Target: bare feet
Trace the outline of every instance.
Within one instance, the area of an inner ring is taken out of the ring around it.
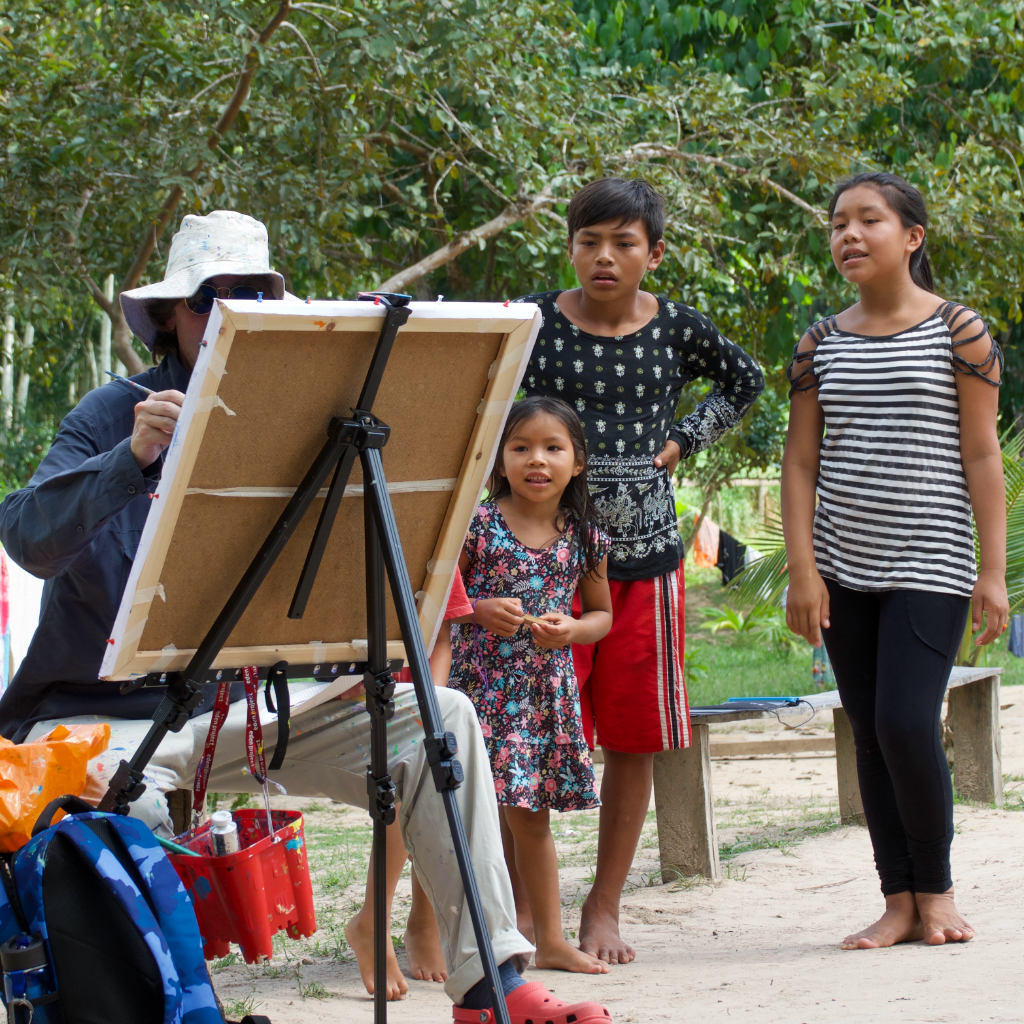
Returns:
[[[563,940],[546,946],[538,946],[535,955],[535,964],[538,968],[545,969],[563,970],[577,973],[598,974],[607,973],[609,969],[607,964],[600,959],[572,946]]]
[[[951,889],[946,892],[937,894],[915,893],[916,908],[920,919],[922,936],[926,943],[932,945],[941,945],[947,942],[969,942],[975,935],[973,927],[961,916],[954,903],[954,891]]]
[[[368,993],[374,994],[374,967],[372,910],[368,912],[365,907],[348,922],[345,928],[345,937],[356,957],[362,980]],[[399,967],[390,937],[387,943],[387,1001],[401,1000],[408,991],[408,984]]]
[[[596,908],[592,892],[585,901],[582,909],[580,929],[580,950],[608,964],[627,964],[635,959],[635,950],[620,937],[618,922],[618,914]]]
[[[448,976],[436,921],[431,911],[426,922],[415,922],[411,914],[403,940],[408,960],[410,977],[424,981],[444,982]]]
[[[880,919],[861,931],[852,934],[843,939],[840,945],[842,949],[869,949],[887,947],[898,943],[918,940],[922,938],[921,922],[912,893],[902,892],[885,897],[885,911]]]

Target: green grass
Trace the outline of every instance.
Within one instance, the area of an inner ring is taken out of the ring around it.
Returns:
[[[247,1015],[253,1014],[261,1005],[258,1000],[254,991],[246,996],[229,1002],[224,1004],[224,1011],[227,1018],[240,1020]]]
[[[1018,811],[1024,811],[1024,776],[1017,774],[1006,774],[1004,778],[1004,809]]]
[[[783,655],[748,644],[719,639],[705,639],[701,633],[695,639],[692,635],[687,638],[688,694],[692,706],[720,704],[730,697],[803,695],[812,691],[811,652],[809,647],[805,659],[795,655]]]
[[[704,608],[727,608],[735,606],[735,595],[730,588],[721,586],[721,574],[716,570],[697,569],[690,562],[686,566],[687,609],[686,641],[687,685],[690,704],[696,706],[722,703],[730,697],[803,695],[814,691],[815,683],[812,677],[812,648],[802,643],[793,651],[779,647],[755,632],[723,630],[714,633],[702,627],[705,621]],[[1024,685],[1024,659],[1008,653],[1006,637],[1001,637],[983,650],[979,658],[979,665],[1002,667],[1001,685]]]
[[[689,701],[694,706],[720,704],[730,697],[801,695],[812,691],[811,648],[807,646],[804,654],[776,644],[762,634],[750,631],[719,630],[713,633],[705,624],[704,608],[733,608],[736,599],[730,588],[722,587],[719,570],[696,569],[692,564],[686,564],[687,611],[686,640],[687,682]]]
[[[843,825],[837,818],[833,819],[813,821],[808,823],[774,828],[767,825],[760,831],[739,837],[732,843],[720,845],[720,857],[724,860],[729,860],[743,853],[764,849],[775,849],[785,854],[791,853],[793,847],[808,838],[834,831]]]

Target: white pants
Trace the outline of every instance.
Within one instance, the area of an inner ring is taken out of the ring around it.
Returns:
[[[449,972],[446,990],[454,1002],[460,1002],[468,989],[484,975],[441,795],[436,789],[425,751],[423,727],[413,686],[398,685],[395,695],[396,714],[387,724],[389,769],[400,799],[398,822],[407,849],[436,915]],[[437,689],[445,729],[456,734],[465,780],[455,791],[483,909],[497,964],[534,948],[517,930],[514,902],[502,849],[492,776],[476,714],[468,698],[455,690]],[[325,798],[367,808],[366,774],[370,745],[370,720],[361,701],[335,699],[303,713],[301,706],[293,708],[285,763],[271,775],[293,796]],[[156,830],[170,832],[166,793],[191,786],[212,716],[206,714],[191,720],[180,732],[167,734],[145,770],[146,791],[130,810]],[[259,792],[259,787],[248,773],[244,749],[245,701],[233,704],[221,731],[209,784],[213,792]],[[130,758],[153,722],[146,720],[105,719],[111,723],[111,742],[106,752],[93,760],[85,799],[96,803],[107,790],[106,782],[122,760]],[[28,738],[36,739],[61,722],[91,722],[98,718],[84,716],[38,723]],[[261,716],[267,750],[273,750],[277,718],[263,710]],[[302,691],[322,684],[292,683],[292,701],[298,703]]]

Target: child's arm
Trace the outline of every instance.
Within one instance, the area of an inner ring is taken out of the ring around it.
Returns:
[[[816,488],[824,423],[816,386],[805,390],[794,390],[791,397],[789,423],[781,470],[781,498],[783,526],[790,582],[786,603],[786,617],[789,628],[816,646],[821,646],[821,627],[829,627],[829,597],[824,582],[817,569],[813,548],[813,528]],[[812,351],[815,342],[806,334],[797,347],[798,355]]]
[[[500,636],[512,636],[524,622],[522,606],[519,599],[497,597],[495,598],[475,598],[472,603],[473,609],[471,615],[458,617],[451,620],[457,622],[472,622]],[[463,550],[459,563],[460,572],[465,574],[470,564],[469,556]]]
[[[756,360],[740,347],[722,336],[710,319],[691,309],[684,324],[688,340],[680,345],[680,374],[684,383],[699,375],[714,383],[711,392],[700,401],[694,410],[670,427],[667,440],[662,450],[655,458],[655,465],[664,466],[672,473],[680,458],[691,456],[708,447],[743,417],[764,388],[764,376]],[[692,364],[688,357],[696,353],[700,362]]]
[[[448,626],[448,619],[442,625],[440,634],[429,657],[429,664],[434,685],[440,687],[447,687],[451,670],[452,660],[452,651]]]
[[[610,630],[612,623],[612,605],[607,574],[607,557],[604,557],[596,568],[581,579],[579,587],[583,611],[579,618],[557,612],[547,613],[538,620],[531,621],[529,627],[537,646],[549,649],[564,647],[572,643],[581,644],[593,643],[603,638]]]
[[[1004,475],[997,429],[998,388],[992,385],[999,380],[999,366],[994,364],[986,375],[958,372],[956,376],[960,409],[960,444],[961,456],[979,539],[980,563],[972,597],[972,630],[978,633],[984,622],[985,630],[974,640],[979,647],[996,638],[1005,628],[1009,615],[1008,599],[1005,581],[1006,557],[1006,516]],[[957,346],[956,355],[980,367],[994,348],[986,330],[982,336]],[[954,346],[958,339],[958,332],[953,335]]]

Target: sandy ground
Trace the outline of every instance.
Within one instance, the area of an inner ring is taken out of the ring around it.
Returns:
[[[1024,1022],[1024,687],[1003,688],[1001,743],[1009,809],[956,805],[953,865],[959,906],[979,933],[973,942],[934,948],[915,943],[877,951],[841,951],[837,941],[875,919],[882,906],[865,829],[821,824],[835,817],[835,759],[825,754],[718,759],[713,762],[715,803],[722,844],[747,848],[724,861],[724,881],[651,886],[658,877],[656,832],[648,825],[623,904],[622,929],[637,950],[637,960],[597,978],[531,969],[526,977],[543,981],[563,999],[598,999],[607,1005],[616,1024],[734,1019],[755,1024],[823,1024],[827,1022]],[[304,951],[301,943],[287,942],[282,960],[263,967],[230,966],[215,973],[215,986],[225,1003],[245,999],[248,1010],[268,1015],[274,1023],[373,1021],[373,1006],[361,984],[355,963]],[[438,984],[412,981],[407,999],[388,1005],[388,1019],[396,1024],[424,1024],[450,1020],[450,1005]],[[586,891],[588,867],[581,863],[562,872],[566,927],[573,933],[578,923],[579,893]],[[592,831],[592,821],[562,815],[557,840],[576,865],[580,841]],[[800,735],[827,735],[825,723],[811,723]]]

